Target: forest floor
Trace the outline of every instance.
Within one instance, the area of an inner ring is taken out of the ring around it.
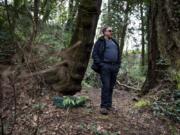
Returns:
[[[134,93],[122,90],[115,89],[113,97],[113,105],[117,108],[117,112],[106,115],[102,115],[99,113],[100,95],[100,89],[92,88],[87,88],[82,90],[82,92],[76,94],[79,95],[88,96],[90,100],[86,104],[84,107],[77,108],[65,109],[56,108],[53,104],[52,100],[53,94],[46,94],[42,96],[35,100],[32,98],[27,98],[27,96],[21,93],[16,110],[17,115],[15,125],[11,131],[13,135],[179,135],[180,131],[180,125],[176,124],[173,122],[165,118],[161,118],[154,116],[152,112],[148,109],[138,109],[134,107],[134,100],[133,100],[136,96]]]

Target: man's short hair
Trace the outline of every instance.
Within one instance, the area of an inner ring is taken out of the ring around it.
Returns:
[[[102,33],[104,34],[107,29],[108,28],[111,26],[104,26],[102,29]]]

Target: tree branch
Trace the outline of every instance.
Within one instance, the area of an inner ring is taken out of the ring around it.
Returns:
[[[118,85],[131,89],[140,91],[141,89],[130,86],[129,86],[125,84],[120,83],[118,80],[116,81]]]

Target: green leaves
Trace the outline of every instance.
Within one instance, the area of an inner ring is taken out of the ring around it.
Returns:
[[[68,108],[79,107],[83,107],[81,106],[85,105],[86,102],[88,98],[84,96],[77,97],[73,96],[65,96],[61,97],[57,96],[55,97],[53,97],[53,103],[56,107],[63,108]]]
[[[146,99],[143,99],[141,100],[137,102],[136,102],[134,106],[136,107],[134,108],[143,108],[148,107],[152,104],[151,103],[150,101]]]
[[[53,11],[56,7],[56,3],[57,5],[56,1],[52,0],[44,0],[41,4],[41,10],[40,11],[42,15],[43,16],[42,21],[45,22],[49,19],[52,9]]]
[[[171,119],[177,122],[180,122],[180,90],[174,90],[176,91],[172,92],[171,97],[171,101],[167,101],[159,100],[155,102],[154,102],[152,107],[154,111],[155,114],[160,115],[165,115],[169,117]]]
[[[14,0],[13,4],[16,9],[18,9],[25,5],[27,5],[27,2],[29,1],[25,0]]]

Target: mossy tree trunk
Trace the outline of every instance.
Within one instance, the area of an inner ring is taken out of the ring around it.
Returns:
[[[72,38],[70,44],[71,47],[65,50],[61,53],[62,61],[62,62],[53,67],[47,71],[40,72],[44,75],[45,79],[53,88],[55,90],[62,94],[67,95],[72,95],[81,90],[81,83],[82,81],[87,68],[90,55],[92,47],[94,42],[94,38],[98,20],[100,12],[100,9],[102,1],[100,0],[80,0],[80,4],[78,9],[78,13],[76,23],[75,30],[72,36]]]
[[[143,87],[143,94],[147,93],[151,89],[155,87],[160,84],[165,85],[169,84],[169,88],[173,89],[176,84],[173,78],[173,72],[174,72],[178,73],[180,69],[180,13],[179,15],[180,9],[180,1],[178,0],[152,0],[151,3],[149,23],[149,33],[148,58],[148,71],[146,80]]]

